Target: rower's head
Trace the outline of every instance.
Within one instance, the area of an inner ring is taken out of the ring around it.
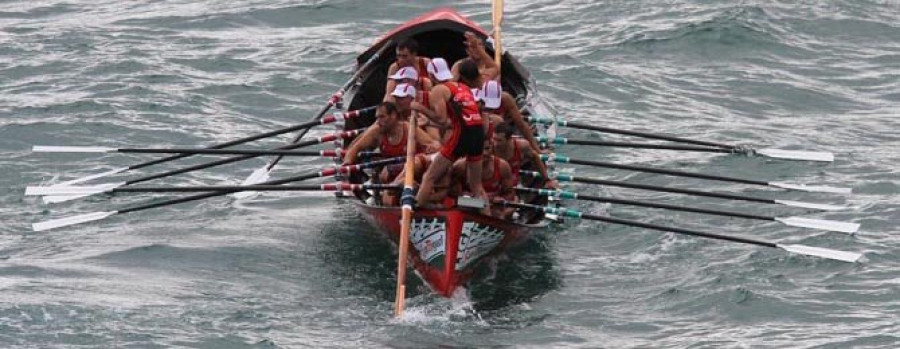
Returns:
[[[430,63],[427,65],[427,69],[429,76],[433,81],[444,82],[451,80],[453,76],[446,60],[440,57],[436,57],[431,59]]]
[[[468,58],[477,62],[480,58],[479,51],[484,44],[473,32],[469,31],[464,33],[464,45]]]
[[[418,56],[418,44],[413,38],[407,38],[402,40],[397,44],[395,54],[396,52],[396,62],[399,67],[414,67]]]
[[[392,102],[387,101],[383,103],[376,108],[376,122],[382,129],[386,131],[391,129],[397,125],[399,121],[399,113],[398,106]]]
[[[484,83],[479,91],[479,100],[484,103],[484,109],[489,110],[496,110],[500,108],[502,100],[502,90],[501,86],[496,80],[491,80]]]
[[[395,81],[399,84],[400,83],[415,84],[418,80],[418,73],[415,68],[411,67],[403,67],[398,69],[396,73],[388,77]]]
[[[413,85],[405,83],[397,85],[394,90],[391,94],[395,99],[396,105],[400,110],[405,111],[410,109],[412,101],[415,99],[417,91]]]
[[[464,60],[459,67],[460,81],[464,83],[468,86],[473,87],[477,86],[480,76],[477,63],[471,60]]]
[[[503,146],[509,143],[512,139],[514,129],[510,124],[506,123],[498,123],[493,126],[494,130],[493,134],[491,135],[493,146]]]

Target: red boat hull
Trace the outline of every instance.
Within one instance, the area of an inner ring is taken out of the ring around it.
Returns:
[[[457,209],[416,211],[410,233],[409,250],[409,261],[423,280],[438,294],[449,297],[461,286],[470,281],[478,265],[529,238],[531,233],[542,226],[518,224],[480,215],[476,213]],[[370,222],[397,245],[399,241],[401,210],[397,207],[370,206],[362,203],[355,203],[359,209]]]

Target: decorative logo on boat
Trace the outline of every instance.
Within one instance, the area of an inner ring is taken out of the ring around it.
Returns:
[[[459,244],[455,269],[458,271],[462,270],[489,252],[500,243],[504,235],[502,231],[493,227],[473,222],[465,222],[461,234]]]
[[[414,220],[410,237],[413,244],[422,260],[436,268],[444,267],[446,233],[445,222],[443,218],[432,217]]]

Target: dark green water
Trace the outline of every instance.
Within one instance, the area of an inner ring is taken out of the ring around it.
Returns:
[[[853,210],[808,216],[863,224],[855,237],[754,221],[620,206],[574,203],[575,208],[661,224],[866,253],[864,263],[851,264],[786,254],[780,251],[590,222],[571,222],[518,249],[465,295],[451,301],[435,297],[413,279],[408,315],[402,322],[391,319],[395,263],[390,247],[347,204],[319,194],[269,194],[241,203],[221,198],[112,217],[100,222],[37,233],[29,229],[32,222],[146,202],[149,196],[117,195],[48,206],[22,194],[25,186],[57,182],[139,162],[147,156],[112,154],[31,154],[31,145],[192,146],[213,144],[307,120],[349,76],[355,56],[390,28],[433,7],[451,5],[489,28],[490,6],[488,2],[284,1],[0,1],[0,283],[0,347],[186,347],[190,348],[295,347],[665,347],[888,348],[900,346],[900,242],[895,236],[900,218],[900,137],[900,5],[893,1],[772,2],[768,1],[507,1],[503,44],[532,71],[544,95],[570,120],[723,142],[837,153],[834,164],[820,164],[678,152],[568,147],[561,152],[580,157],[758,179],[854,187],[851,196],[787,192],[724,183],[579,167],[577,174],[773,198],[851,205]],[[611,188],[570,185],[571,190],[763,214],[786,215],[807,213],[800,210]],[[237,183],[265,162],[257,160],[154,182],[158,184]],[[283,160],[275,178],[320,166],[321,160]],[[563,129],[565,137],[616,140],[627,138]],[[200,161],[189,160],[136,171],[148,174]],[[289,136],[258,143],[262,148],[283,145]]]

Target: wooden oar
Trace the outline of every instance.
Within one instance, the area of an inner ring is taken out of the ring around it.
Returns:
[[[745,146],[689,139],[665,135],[646,132],[633,131],[567,121],[565,120],[540,117],[529,117],[528,120],[538,123],[554,124],[573,128],[596,131],[599,132],[634,136],[653,139],[657,139],[726,149],[741,153],[747,153],[780,159],[810,161],[830,162],[834,162],[834,154],[827,152],[818,152],[774,149],[770,148],[760,149],[755,149]]]
[[[690,207],[668,204],[587,195],[571,192],[572,191],[525,188],[517,188],[518,191],[523,192],[536,193],[540,195],[569,199],[620,204],[626,205],[656,208],[713,215],[760,220],[774,221],[789,226],[847,233],[852,235],[858,231],[860,224],[854,223],[825,220],[805,218],[797,216],[781,217],[742,213]]]
[[[494,45],[494,58],[498,71],[498,76],[500,76],[501,68],[502,51],[501,36],[501,30],[503,18],[503,11],[504,5],[503,0],[493,0],[492,13],[492,21]]]
[[[368,69],[383,53],[393,42],[389,40],[361,66],[356,71],[351,77],[336,93],[332,95],[328,102],[320,111],[313,120],[317,120],[321,118],[334,106],[341,100],[344,94],[352,88],[356,87],[356,81],[362,73]],[[268,180],[269,175],[272,170],[282,158],[282,156],[278,156],[273,159],[265,166],[251,173],[241,184],[248,185],[257,184]],[[308,130],[304,130],[295,137],[291,142],[291,144],[299,142]]]
[[[95,187],[111,189],[139,183],[193,171],[222,165],[253,158],[261,155],[247,154],[214,161],[160,173],[121,182],[101,184]],[[63,202],[85,197],[90,195],[82,195],[58,194],[66,191],[67,186],[57,185],[44,187],[36,186],[30,186],[26,188],[25,195],[47,195],[44,199],[44,203],[56,203]],[[310,140],[276,148],[276,150],[287,150],[300,148],[344,138],[351,137],[359,133],[359,130],[351,130],[327,135]],[[336,120],[335,116],[329,116],[315,122],[322,123],[328,123]]]
[[[140,211],[213,197],[246,190],[241,186],[235,186],[231,189],[215,191],[176,199],[142,205],[115,211],[105,211],[95,212],[41,222],[32,224],[33,231],[41,231],[100,220],[113,215]],[[319,171],[303,175],[264,182],[259,185],[277,185],[316,178],[357,172],[363,169],[403,162],[404,157],[397,157],[366,163],[329,168]],[[116,188],[98,188],[102,190],[92,192],[92,194],[111,191]],[[68,186],[67,190],[74,191],[81,187]]]
[[[812,256],[852,263],[857,261],[862,257],[862,253],[849,252],[809,246],[796,244],[785,244],[743,237],[712,233],[658,225],[606,216],[587,214],[576,210],[514,203],[503,203],[506,205],[519,208],[536,210],[567,217],[599,221],[661,231],[740,243],[780,249],[797,254]]]
[[[847,207],[826,204],[802,202],[798,201],[766,199],[747,196],[702,191],[687,189],[675,188],[643,184],[631,183],[593,178],[574,176],[569,174],[551,173],[551,178],[561,182],[567,181],[603,185],[636,189],[674,193],[723,199],[753,202],[767,204],[783,205],[792,207],[812,209],[827,211],[843,210]],[[541,178],[541,173],[532,171],[520,171],[521,175]]]
[[[409,237],[413,212],[414,201],[415,196],[413,192],[414,178],[415,135],[417,116],[415,112],[410,119],[408,126],[407,152],[406,156],[404,186],[401,196],[401,204],[402,208],[401,219],[401,229],[398,244],[398,260],[397,283],[394,313],[395,317],[400,317],[403,313],[405,305],[405,281],[407,265]]]
[[[753,185],[773,187],[783,189],[796,190],[810,192],[817,192],[847,194],[851,193],[852,189],[848,188],[823,186],[812,186],[800,184],[794,184],[782,182],[772,182],[731,177],[726,176],[712,175],[673,170],[662,169],[642,166],[618,164],[605,162],[574,159],[564,156],[552,154],[542,154],[541,159],[546,162],[557,162],[608,168],[654,173],[667,175],[721,181]]]

